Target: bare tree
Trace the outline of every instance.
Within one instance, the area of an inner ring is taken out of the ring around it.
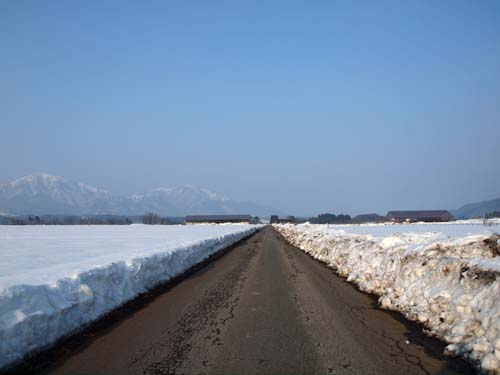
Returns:
[[[143,215],[142,220],[143,224],[159,224],[161,220],[159,215],[150,212]]]

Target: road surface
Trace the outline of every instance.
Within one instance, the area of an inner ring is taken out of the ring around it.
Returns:
[[[78,345],[54,360],[40,374],[142,374],[149,375],[174,374],[470,374],[474,372],[464,362],[442,356],[443,344],[420,333],[421,328],[405,321],[397,314],[379,310],[373,297],[361,293],[330,270],[301,251],[291,246],[271,227],[267,227],[185,279],[121,318],[110,326],[98,328]]]

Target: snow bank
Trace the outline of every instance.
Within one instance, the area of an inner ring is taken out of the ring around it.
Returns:
[[[0,369],[34,350],[48,346],[61,337],[69,334],[158,284],[178,275],[222,248],[229,246],[261,227],[256,225],[147,226],[143,225],[125,226],[0,226]]]
[[[500,235],[500,225],[487,226],[463,222],[459,224],[354,225],[275,225],[276,229],[291,243],[317,259],[326,263],[349,281],[355,283],[361,290],[379,295],[379,303],[384,308],[400,311],[409,319],[418,321],[426,326],[426,332],[442,339],[449,343],[446,349],[448,354],[461,356],[468,359],[486,371],[500,374]]]

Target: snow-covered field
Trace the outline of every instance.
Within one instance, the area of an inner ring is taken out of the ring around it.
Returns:
[[[388,224],[358,225],[274,225],[289,242],[332,267],[349,281],[357,284],[361,290],[379,295],[379,303],[385,308],[400,311],[408,318],[423,323],[429,334],[442,338],[448,343],[447,352],[452,355],[458,355],[468,359],[486,371],[500,373],[500,235],[500,226],[496,220],[489,226],[481,225],[482,221],[462,221],[458,223],[434,224],[412,224],[392,225]]]
[[[260,228],[256,225],[233,224],[229,225],[153,226],[138,225],[122,226],[0,226],[0,369],[35,349],[41,348],[74,331],[158,284],[178,275],[215,252],[232,244]]]

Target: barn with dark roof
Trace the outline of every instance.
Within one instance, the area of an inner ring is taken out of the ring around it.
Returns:
[[[397,222],[445,222],[453,220],[453,217],[449,211],[445,210],[420,210],[416,211],[389,211],[386,216],[388,221]]]

